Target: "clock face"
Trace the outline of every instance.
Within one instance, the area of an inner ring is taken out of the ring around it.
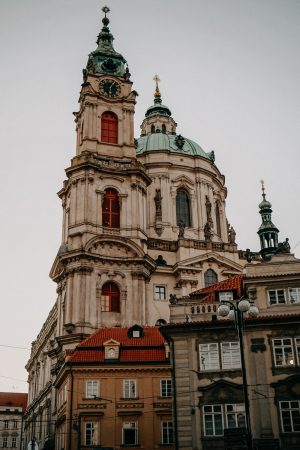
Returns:
[[[112,98],[118,97],[120,95],[121,89],[120,85],[115,81],[113,80],[105,79],[101,81],[99,87],[102,94]]]

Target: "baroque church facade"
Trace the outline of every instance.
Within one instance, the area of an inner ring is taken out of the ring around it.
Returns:
[[[32,345],[31,355],[27,365],[29,385],[28,407],[25,416],[25,443],[35,438],[41,443],[40,448],[52,439],[55,420],[54,389],[53,384],[64,360],[64,351],[71,349],[97,329],[105,327],[156,326],[169,321],[169,298],[186,296],[191,292],[240,273],[245,263],[243,252],[237,249],[234,230],[228,223],[226,216],[226,194],[225,179],[216,166],[213,152],[207,153],[195,142],[176,133],[177,125],[168,107],[163,104],[157,77],[153,105],[148,108],[141,126],[141,136],[136,140],[134,136],[134,113],[137,93],[134,89],[126,60],[113,48],[113,37],[109,29],[108,11],[104,8],[103,26],[97,40],[97,49],[89,55],[79,99],[79,110],[75,115],[77,139],[75,155],[66,171],[66,179],[59,193],[63,209],[62,242],[49,275],[57,285],[57,299],[37,338]]]

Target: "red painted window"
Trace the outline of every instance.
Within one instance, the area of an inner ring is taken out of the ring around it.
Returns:
[[[113,189],[107,189],[105,192],[103,201],[102,210],[102,222],[104,227],[115,228],[120,228],[120,210],[119,197],[117,192]]]
[[[113,143],[117,144],[118,142],[118,120],[117,116],[113,113],[109,112],[106,112],[102,114],[101,121],[101,141],[104,142],[109,143]]]
[[[102,287],[101,298],[101,309],[102,311],[111,312],[120,312],[120,292],[117,286],[113,283],[112,282],[108,282]]]

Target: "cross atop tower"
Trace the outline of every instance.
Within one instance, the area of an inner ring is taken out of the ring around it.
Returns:
[[[156,83],[156,90],[159,90],[158,86],[158,82],[162,81],[161,80],[157,74],[156,74],[153,79]]]
[[[107,14],[108,13],[110,12],[110,8],[106,6],[105,5],[102,9],[102,10],[105,14],[105,18]]]
[[[260,180],[262,187],[262,195],[264,200],[265,200],[266,194],[265,193],[265,189],[264,180]]]

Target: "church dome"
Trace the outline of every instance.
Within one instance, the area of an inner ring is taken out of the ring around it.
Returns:
[[[160,151],[167,151],[173,153],[195,156],[200,156],[210,160],[214,162],[214,153],[212,152],[207,153],[195,142],[191,140],[180,135],[169,134],[165,134],[160,132],[161,133],[155,133],[149,134],[145,136],[141,136],[137,141],[137,146],[136,150],[137,156],[147,152]]]

